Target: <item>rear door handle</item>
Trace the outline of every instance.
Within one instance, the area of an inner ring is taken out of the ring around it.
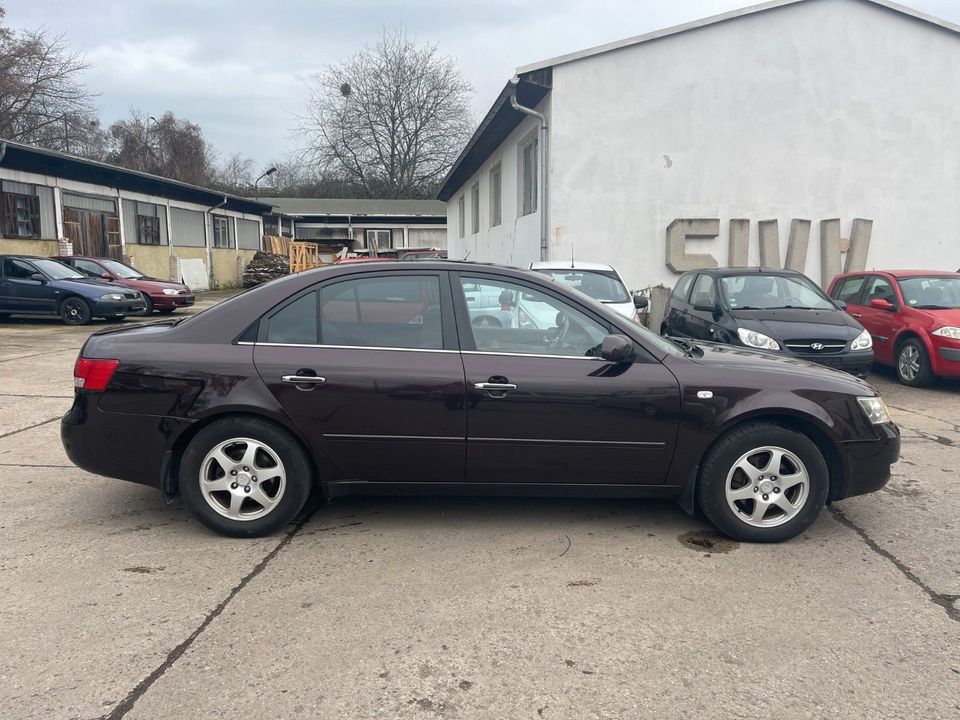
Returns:
[[[311,389],[311,386],[316,386],[326,384],[326,377],[303,375],[283,375],[281,379],[283,383],[292,384],[298,387],[298,389]]]

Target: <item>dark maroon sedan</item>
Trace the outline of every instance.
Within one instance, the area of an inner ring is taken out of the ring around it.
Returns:
[[[62,439],[70,459],[85,470],[160,488],[168,497],[179,493],[203,524],[226,535],[257,536],[273,532],[296,516],[315,486],[328,498],[348,493],[443,492],[677,498],[688,512],[698,506],[721,531],[743,540],[780,541],[794,536],[812,524],[826,502],[878,490],[886,483],[899,451],[899,434],[875,388],[858,379],[799,360],[718,344],[667,341],[588,297],[538,273],[485,265],[439,261],[347,264],[301,273],[267,283],[192,317],[95,333],[84,345],[75,368],[75,402],[62,421]],[[489,314],[494,297],[498,324],[476,322]]]
[[[192,306],[196,300],[194,294],[185,284],[146,276],[131,266],[113,259],[81,256],[59,256],[54,259],[67,265],[88,276],[98,278],[140,291],[146,302],[146,308],[139,315],[150,316],[154,310],[162,314],[169,314],[177,309]]]

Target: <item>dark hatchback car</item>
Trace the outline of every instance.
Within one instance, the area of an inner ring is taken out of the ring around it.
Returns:
[[[445,493],[561,495],[677,498],[689,512],[696,506],[723,532],[743,540],[778,541],[793,537],[811,524],[826,502],[874,491],[886,484],[899,450],[899,434],[875,388],[849,375],[829,372],[795,359],[716,344],[676,344],[539,273],[469,262],[340,264],[271,281],[192,317],[99,332],[88,338],[75,365],[75,402],[62,421],[62,442],[71,460],[88,471],[161,488],[167,496],[179,493],[203,524],[226,535],[257,536],[275,531],[294,517],[315,487],[327,497],[350,493]],[[556,309],[553,327],[477,326],[471,322],[465,287],[524,296]]]
[[[863,376],[869,372],[873,361],[872,338],[865,328],[844,311],[846,305],[834,301],[804,275],[796,271],[738,268],[715,268],[689,272],[680,277],[670,298],[660,334],[736,345],[803,359]]]
[[[145,306],[140,314],[150,316],[155,310],[161,314],[169,314],[180,308],[192,306],[195,302],[195,295],[185,284],[147,276],[131,266],[113,259],[81,256],[62,256],[53,258],[88,276],[138,291],[142,294]]]
[[[114,286],[95,280],[51,259],[29,256],[0,255],[0,319],[13,315],[36,315],[59,316],[67,324],[80,325],[89,323],[94,316],[120,320],[127,315],[144,311],[144,300],[138,291]]]

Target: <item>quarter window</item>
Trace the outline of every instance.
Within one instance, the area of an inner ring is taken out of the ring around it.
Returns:
[[[514,353],[576,357],[599,357],[601,344],[609,329],[572,306],[538,290],[511,283],[478,278],[462,278],[462,286],[476,349],[483,352]]]
[[[408,276],[402,277],[378,277],[344,281],[324,287],[321,294],[321,343],[326,345],[418,349],[439,349],[443,348],[439,282],[438,276]]]

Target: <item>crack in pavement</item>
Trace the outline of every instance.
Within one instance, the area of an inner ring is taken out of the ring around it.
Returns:
[[[909,431],[916,434],[919,438],[929,440],[948,447],[958,447],[953,440],[949,438],[913,428],[897,423],[898,427]]]
[[[78,352],[78,348],[64,348],[64,349],[21,356],[13,358],[0,359],[0,362],[11,362],[35,357],[46,356],[59,353],[68,352]]]
[[[36,464],[14,463],[0,463],[0,467],[12,467],[35,468],[64,468],[77,469],[75,465],[46,464]]]
[[[953,595],[938,593],[931,588],[915,573],[904,563],[891,553],[882,547],[875,541],[861,528],[854,523],[840,510],[830,505],[829,510],[840,523],[852,530],[865,542],[870,549],[893,564],[901,574],[925,592],[934,603],[944,609],[950,619],[960,622],[960,609],[955,603],[960,599],[960,595]]]
[[[910,409],[888,404],[888,407],[905,412],[913,414],[950,425],[955,432],[960,432],[960,425],[954,424],[939,417],[933,416]]]
[[[60,415],[54,417],[17,430],[11,431],[0,435],[0,440],[22,432],[42,426],[61,419]]]
[[[74,395],[46,395],[32,394],[6,393],[0,392],[0,398],[4,397],[27,398],[50,399],[73,399]]]
[[[133,708],[135,704],[173,665],[192,645],[204,631],[226,608],[237,595],[266,568],[269,563],[287,546],[313,515],[319,506],[315,504],[297,520],[278,545],[265,556],[228,594],[222,601],[209,612],[200,624],[189,636],[170,651],[164,661],[134,687],[121,702],[114,707],[111,712],[98,718],[98,720],[120,720]]]

